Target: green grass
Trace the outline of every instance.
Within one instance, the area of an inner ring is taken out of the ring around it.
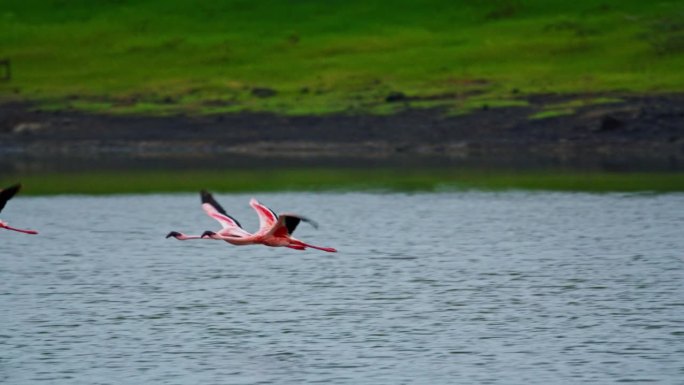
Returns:
[[[594,105],[603,104],[613,104],[620,103],[624,100],[618,98],[604,97],[598,98],[588,98],[576,99],[563,103],[549,104],[544,106],[542,110],[530,115],[529,119],[543,119],[569,115],[573,115],[578,108]]]
[[[502,102],[533,93],[684,92],[684,3],[675,1],[579,0],[570,2],[535,0],[460,0],[395,1],[339,0],[256,1],[106,0],[102,1],[4,0],[0,3],[0,57],[12,59],[12,80],[0,83],[0,100],[33,100],[55,109],[73,108],[96,112],[156,114],[184,113],[199,114],[244,111],[269,111],[287,114],[308,114],[369,112],[390,113],[399,108],[441,106],[454,112],[467,111],[470,97]],[[384,98],[392,91],[401,91],[416,101],[388,106]],[[258,97],[251,91],[259,86],[276,90],[274,97]]]
[[[452,169],[374,169],[370,170],[354,169],[317,169],[252,170],[200,171],[195,170],[175,171],[132,171],[120,172],[27,174],[1,177],[0,181],[4,186],[19,180],[25,185],[22,194],[33,195],[193,192],[203,188],[224,192],[294,191],[427,191],[492,190],[496,191],[516,189],[529,190],[599,192],[684,192],[684,173],[625,173],[545,171],[529,171],[525,172]]]

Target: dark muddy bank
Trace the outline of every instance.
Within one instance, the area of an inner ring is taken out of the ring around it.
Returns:
[[[621,102],[577,107],[574,114],[540,119],[529,119],[549,105],[577,99],[577,96],[537,95],[528,98],[529,107],[490,108],[486,105],[468,115],[450,116],[437,109],[408,109],[391,116],[342,115],[290,117],[259,113],[205,116],[175,116],[167,117],[95,115],[76,111],[42,111],[27,103],[7,103],[0,106],[0,162],[5,170],[32,168],[49,169],[87,168],[244,166],[259,165],[297,165],[364,166],[380,164],[451,165],[521,168],[550,167],[637,170],[684,170],[684,95],[620,96]]]

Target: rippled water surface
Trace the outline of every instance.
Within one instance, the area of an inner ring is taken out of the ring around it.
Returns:
[[[200,210],[198,195],[16,197],[4,210],[1,217],[12,225],[40,229],[39,237],[0,231],[0,382],[10,384],[449,384],[555,384],[643,382],[681,384],[684,373],[684,195],[645,195],[517,192],[491,193],[468,192],[421,194],[262,194],[257,198],[277,211],[299,212],[320,222],[318,231],[302,223],[296,234],[300,239],[341,250],[336,254],[254,246],[238,247],[215,241],[180,241],[163,238],[170,229],[197,233],[218,226]],[[249,195],[216,195],[219,200],[248,230],[257,227],[256,217],[248,205]]]

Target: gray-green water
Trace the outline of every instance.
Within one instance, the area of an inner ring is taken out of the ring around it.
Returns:
[[[197,194],[89,197],[85,196],[16,197],[1,214],[3,219],[18,227],[32,227],[42,232],[36,237],[0,230],[0,382],[10,384],[456,384],[603,384],[623,382],[681,384],[684,366],[684,194],[655,195],[497,192],[414,194],[307,193],[261,194],[257,198],[277,211],[295,211],[319,221],[319,231],[301,224],[296,235],[307,242],[339,248],[339,254],[260,247],[237,247],[215,241],[181,242],[163,237],[170,229],[197,233],[218,226],[200,210]],[[247,204],[250,195],[216,195],[226,209],[250,229],[256,228],[256,217]]]

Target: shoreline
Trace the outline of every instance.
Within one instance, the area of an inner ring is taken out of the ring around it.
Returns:
[[[14,102],[0,104],[0,161],[5,169],[15,169],[16,160],[45,166],[70,160],[77,164],[87,161],[93,164],[134,160],[142,166],[159,161],[202,163],[224,158],[227,163],[244,158],[244,163],[347,164],[367,165],[392,163],[423,162],[430,164],[465,164],[480,165],[599,168],[611,165],[628,170],[684,170],[684,94],[650,95],[608,95],[620,97],[609,103],[582,105],[573,108],[573,113],[536,119],[530,117],[545,111],[552,105],[597,95],[554,95],[527,95],[528,106],[494,108],[484,104],[478,109],[463,115],[447,115],[440,109],[413,109],[409,107],[393,115],[358,115],[288,116],[250,112],[204,116],[123,116],[97,115],[79,111],[43,111],[30,103]]]

